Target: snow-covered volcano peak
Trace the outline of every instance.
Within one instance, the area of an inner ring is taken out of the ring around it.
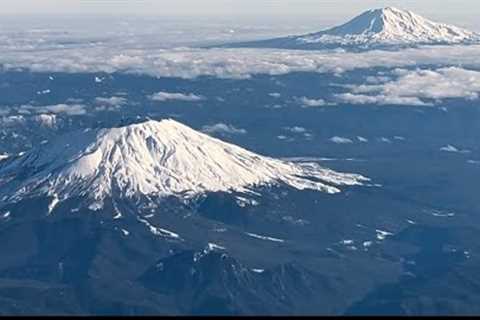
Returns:
[[[393,7],[387,7],[366,11],[344,24],[323,31],[302,35],[295,35],[286,37],[234,44],[229,47],[252,47],[298,49],[324,49],[345,48],[355,50],[362,50],[383,47],[400,47],[421,45],[471,44],[480,42],[480,35],[474,32],[454,26],[432,21],[410,11],[400,9]]]
[[[339,36],[357,35],[369,33],[379,33],[384,32],[388,29],[392,29],[397,25],[412,25],[411,21],[416,19],[414,17],[420,17],[411,12],[402,10],[392,7],[387,7],[385,8],[368,10],[344,24],[321,32],[321,33]]]
[[[369,10],[361,14],[343,25],[317,33],[306,35],[298,40],[308,42],[336,42],[356,44],[402,44],[417,43],[422,44],[445,43],[459,43],[475,41],[479,39],[478,35],[470,31],[450,25],[434,22],[414,13],[410,11],[398,9],[394,7],[388,7],[384,8]]]
[[[174,120],[152,121],[154,120],[118,128],[87,130],[76,135],[61,138],[42,148],[35,149],[21,157],[9,160],[0,167],[0,198],[9,201],[17,201],[26,197],[51,196],[60,201],[73,197],[87,198],[89,207],[97,209],[102,207],[105,199],[112,197],[126,199],[152,198],[170,196],[189,198],[202,193],[225,191],[247,192],[255,186],[283,183],[299,189],[311,189],[331,193],[339,192],[338,185],[356,185],[367,179],[359,175],[338,173],[321,167],[316,164],[301,164],[288,162],[258,155],[242,148],[219,140],[194,130]]]

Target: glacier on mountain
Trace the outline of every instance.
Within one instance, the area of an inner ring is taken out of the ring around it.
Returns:
[[[258,155],[242,148],[211,137],[173,120],[168,119],[160,121],[149,121],[117,128],[84,130],[75,137],[67,136],[30,151],[19,157],[8,159],[0,165],[0,200],[8,202],[16,202],[26,198],[44,196],[53,197],[52,210],[65,200],[72,197],[87,198],[89,208],[95,210],[102,209],[106,198],[138,199],[144,197],[150,199],[171,196],[187,199],[209,192],[231,192],[250,193],[255,186],[273,185],[282,183],[301,190],[308,189],[331,193],[341,192],[338,187],[344,185],[360,185],[369,178],[354,174],[339,173],[322,167],[315,163],[294,163]]]
[[[371,10],[365,12],[343,25],[320,32],[298,37],[296,41],[306,43],[336,43],[344,45],[382,44],[396,44],[415,43],[430,44],[439,43],[448,44],[478,41],[480,39],[478,34],[458,27],[446,24],[434,22],[412,12],[391,7]]]
[[[295,35],[284,37],[225,45],[229,47],[272,48],[295,49],[333,49],[337,48],[368,49],[395,46],[406,47],[420,45],[433,45],[472,44],[480,42],[480,34],[456,26],[434,22],[412,12],[391,7],[368,10],[344,24],[329,29],[303,35]]]

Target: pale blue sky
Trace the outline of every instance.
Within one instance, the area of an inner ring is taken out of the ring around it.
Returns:
[[[342,21],[367,9],[388,6],[393,6],[411,10],[430,18],[447,22],[472,26],[476,22],[480,9],[480,1],[474,0],[347,0],[3,0],[0,13],[7,14],[85,14],[141,15],[176,16],[214,16],[225,17],[264,16],[270,18],[286,16],[313,16],[318,15],[320,20]]]
[[[365,9],[392,5],[423,12],[431,12],[437,14],[468,14],[473,12],[480,13],[480,3],[475,0],[392,0],[272,0],[7,0],[3,0],[0,11],[4,13],[92,13],[135,14],[186,15],[235,15],[239,14],[248,15],[268,14],[273,15],[290,15],[311,14],[315,11],[336,14],[350,12],[350,13]]]

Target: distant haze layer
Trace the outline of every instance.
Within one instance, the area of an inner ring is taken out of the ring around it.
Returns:
[[[266,19],[277,19],[287,16],[309,16],[318,19],[318,23],[336,23],[367,9],[388,6],[394,6],[414,11],[420,14],[449,23],[459,24],[464,27],[475,28],[476,20],[475,13],[480,11],[480,2],[468,0],[443,0],[440,7],[437,1],[432,0],[414,1],[404,1],[392,0],[388,1],[366,0],[362,1],[348,0],[327,0],[323,1],[311,0],[244,0],[240,1],[226,0],[179,0],[175,1],[157,0],[140,0],[136,1],[116,0],[17,0],[2,9],[2,14],[93,14],[126,15],[186,16],[207,16],[230,17],[262,16]]]

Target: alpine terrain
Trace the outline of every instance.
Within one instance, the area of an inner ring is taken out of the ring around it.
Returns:
[[[190,7],[156,1],[123,1],[121,6],[97,1],[30,1],[32,6],[12,5],[5,8],[0,31],[0,315],[214,316],[219,315],[480,315],[480,192],[480,26],[474,14],[477,4],[437,3],[437,8],[408,1],[409,9],[445,18],[456,26],[431,21],[413,12],[390,7],[366,11],[345,24],[318,32],[319,24],[344,18],[348,8],[336,8],[349,3],[367,10],[363,1],[277,1],[273,9],[271,1],[225,1],[191,1]],[[387,6],[401,1],[383,1]]]
[[[63,137],[48,145],[4,162],[0,168],[1,198],[8,203],[17,202],[23,199],[42,196],[50,198],[49,215],[59,203],[74,197],[85,198],[87,208],[94,210],[103,208],[106,198],[137,199],[148,199],[174,196],[186,199],[209,192],[254,192],[254,186],[268,185],[282,183],[298,189],[310,189],[331,193],[341,192],[336,186],[360,184],[367,179],[359,175],[337,173],[314,164],[296,164],[260,156],[234,145],[228,144],[192,129],[173,120],[151,121],[119,128],[95,130],[88,130],[77,135],[73,140],[71,136]]]
[[[306,196],[334,197],[343,188],[360,187],[370,180],[362,175],[339,173],[310,162],[293,162],[261,156],[194,130],[174,120],[149,121],[115,128],[82,130],[60,137],[23,154],[0,160],[0,250],[2,257],[0,264],[0,298],[8,307],[1,310],[7,314],[231,314],[314,313],[318,309],[312,301],[323,298],[313,293],[325,289],[324,277],[312,269],[296,263],[291,250],[308,250],[311,236],[334,240],[328,234],[313,227],[292,204],[292,199],[303,194],[302,190],[310,190]],[[19,296],[12,301],[11,290],[19,290]],[[6,290],[9,298],[2,298],[2,290]],[[31,294],[39,295],[33,304]],[[313,205],[319,198],[307,200]],[[295,232],[300,226],[302,233]]]
[[[400,47],[422,45],[461,44],[471,44],[480,42],[480,35],[474,32],[451,25],[434,22],[412,12],[390,7],[368,10],[344,24],[333,28],[318,32],[302,35],[228,45],[234,47],[259,47],[293,49],[314,49],[347,48],[354,50],[384,47]]]

